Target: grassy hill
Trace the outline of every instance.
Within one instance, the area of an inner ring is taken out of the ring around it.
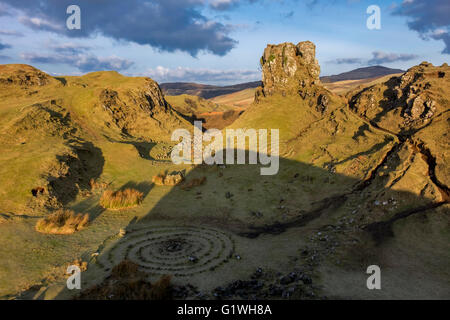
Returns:
[[[215,97],[240,91],[251,88],[255,88],[261,85],[260,81],[251,82],[226,86],[217,86],[194,83],[176,82],[178,83],[165,83],[161,84],[161,88],[166,95],[172,96],[186,94],[190,95],[199,96],[206,99],[210,99]]]
[[[254,102],[255,93],[257,88],[251,88],[229,94],[218,96],[209,100],[215,103],[222,105],[230,106],[236,108],[245,108]]]
[[[116,149],[118,153],[123,154],[120,150],[127,149],[133,153],[133,145],[146,144],[153,145],[170,143],[171,130],[175,127],[188,127],[189,123],[175,113],[164,99],[157,84],[148,78],[133,78],[125,77],[115,72],[101,72],[91,73],[81,77],[67,77],[53,78],[32,67],[23,65],[0,65],[0,105],[2,124],[0,129],[2,145],[0,185],[2,185],[0,207],[4,210],[16,213],[29,211],[29,202],[32,189],[42,186],[46,191],[46,196],[41,199],[31,199],[34,205],[43,205],[53,207],[73,199],[81,189],[86,189],[91,178],[98,179],[105,163],[104,149]],[[81,168],[84,162],[88,162],[88,168]],[[17,182],[17,173],[24,177]]]
[[[355,80],[370,79],[375,78],[382,77],[387,75],[400,74],[404,72],[404,70],[396,69],[389,68],[381,66],[372,66],[360,68],[346,72],[336,75],[328,76],[324,76],[320,78],[323,83],[331,83],[341,81]]]
[[[324,83],[324,87],[333,92],[334,93],[344,95],[348,92],[358,90],[362,90],[367,87],[380,83],[385,82],[391,78],[400,76],[402,73],[396,74],[390,74],[385,76],[356,80],[345,80],[333,82]]]

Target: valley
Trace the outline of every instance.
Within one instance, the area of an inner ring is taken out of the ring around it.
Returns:
[[[143,77],[127,77],[115,72],[95,72],[81,76],[53,77],[29,65],[0,65],[0,146],[0,298],[5,299],[103,299],[142,298],[139,293],[152,284],[170,284],[171,299],[448,299],[450,284],[449,123],[450,69],[447,64],[436,66],[425,62],[401,73],[372,78],[322,83],[314,43],[307,41],[266,46],[261,59],[262,83],[212,97],[212,91],[197,92],[163,91],[156,81]],[[216,165],[173,164],[170,153],[177,142],[170,139],[175,129],[191,130],[194,120],[203,120],[205,129],[215,128],[221,130],[246,128],[279,130],[279,172],[274,176],[260,176],[261,165],[236,164]],[[63,208],[89,216],[89,223],[69,234],[42,233],[35,230],[38,222]],[[66,289],[66,268],[76,261],[83,262],[82,291]],[[370,265],[380,265],[384,290],[368,290],[366,269]],[[157,292],[144,298],[158,299]]]

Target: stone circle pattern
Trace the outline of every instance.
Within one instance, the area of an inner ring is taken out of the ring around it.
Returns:
[[[232,257],[234,250],[234,243],[230,236],[220,230],[212,228],[183,226],[183,227],[149,227],[132,230],[113,247],[99,257],[99,264],[106,268],[111,268],[123,260],[127,259],[139,265],[142,270],[152,274],[168,274],[181,277],[211,271],[228,261]]]

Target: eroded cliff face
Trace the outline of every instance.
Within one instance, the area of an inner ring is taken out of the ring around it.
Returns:
[[[150,132],[157,128],[169,132],[175,125],[181,125],[180,119],[178,119],[171,107],[167,103],[158,84],[154,81],[150,79],[145,79],[138,87],[126,89],[127,90],[106,88],[102,89],[99,95],[99,104],[102,110],[110,118],[105,123],[109,126],[114,125],[124,133],[135,137],[155,139]]]
[[[359,92],[354,92],[350,94],[350,107],[360,115],[366,117],[378,125],[397,134],[406,135],[410,135],[419,130],[425,125],[430,123],[448,109],[449,103],[448,96],[450,85],[450,67],[445,64],[440,67],[436,67],[429,63],[423,61],[423,63],[410,69],[400,77],[394,77],[386,82],[367,88]]]

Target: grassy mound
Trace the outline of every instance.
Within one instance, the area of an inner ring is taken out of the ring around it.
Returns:
[[[47,217],[39,220],[36,225],[35,229],[39,232],[49,234],[71,234],[81,230],[88,225],[89,221],[89,214],[76,214],[74,211],[65,209],[60,209]]]
[[[183,94],[178,96],[165,96],[165,98],[168,102],[175,110],[184,115],[191,116],[207,112],[222,111],[230,110],[229,108],[221,105],[202,98],[201,97]]]
[[[100,204],[103,208],[107,209],[116,210],[131,208],[137,206],[142,203],[143,197],[143,193],[131,188],[126,189],[117,191],[105,190],[100,200]]]

